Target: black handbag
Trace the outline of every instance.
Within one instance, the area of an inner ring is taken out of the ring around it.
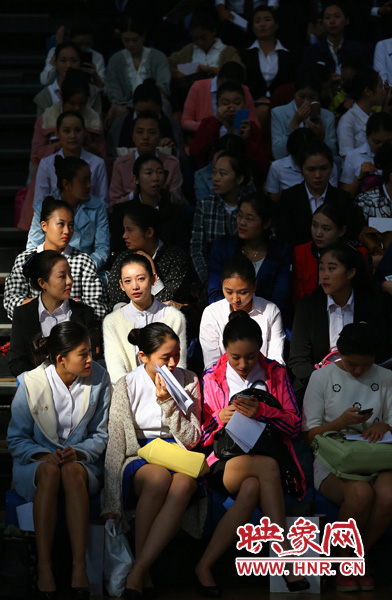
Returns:
[[[278,463],[280,471],[283,490],[293,496],[298,497],[302,496],[301,476],[298,467],[283,440],[281,432],[274,428],[270,423],[266,423],[266,426],[255,445],[249,452],[249,454],[267,456],[275,459]],[[221,460],[225,461],[238,456],[246,454],[241,448],[231,437],[224,426],[215,436],[213,446],[215,456]],[[229,405],[233,403],[235,399],[240,398],[255,397],[259,402],[263,402],[269,406],[277,409],[282,410],[282,406],[276,398],[266,390],[257,388],[252,386],[234,395],[230,400]]]

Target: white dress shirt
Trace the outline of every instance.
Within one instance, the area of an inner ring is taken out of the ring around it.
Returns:
[[[339,59],[337,53],[335,53],[334,46],[333,42],[332,42],[327,39],[327,44],[331,55],[335,63],[335,72],[337,72],[340,66]],[[341,42],[339,45],[338,51],[340,49],[343,43],[343,38]]]
[[[219,58],[221,53],[226,46],[219,38],[216,38],[214,43],[209,49],[206,54],[201,48],[194,44],[194,48],[192,56],[192,62],[198,64],[211,67],[218,68],[219,66]]]
[[[122,51],[124,56],[128,72],[128,74],[132,91],[133,91],[147,79],[148,75],[148,70],[149,56],[151,52],[151,48],[143,47],[140,63],[138,69],[136,70],[132,57],[129,51],[125,49]]]
[[[67,439],[73,429],[78,424],[79,418],[80,408],[84,391],[85,378],[81,377],[77,377],[70,387],[68,388],[58,374],[54,365],[52,364],[45,368],[45,372],[52,392],[53,399],[57,421],[57,434],[61,442]]]
[[[327,308],[329,325],[329,329],[330,351],[336,348],[338,338],[342,330],[345,325],[353,323],[354,319],[354,293],[352,292],[347,304],[343,307],[338,306],[330,295],[327,296]]]
[[[266,56],[261,49],[257,40],[248,48],[251,49],[256,48],[258,51],[258,55],[260,70],[266,83],[268,87],[277,74],[279,69],[278,50],[282,50],[288,52],[288,50],[283,46],[279,40],[276,41],[275,49],[270,53]],[[270,93],[268,89],[265,96],[270,97]]]
[[[129,321],[135,323],[135,328],[142,328],[151,323],[160,321],[164,318],[166,313],[170,308],[170,307],[160,302],[154,298],[150,307],[142,311],[135,307],[132,301],[123,307],[121,309],[124,317]]]
[[[263,344],[260,350],[263,355],[284,365],[283,351],[285,336],[282,321],[281,314],[278,308],[275,304],[260,297],[254,296],[252,308],[248,315],[257,322],[261,329],[263,340]],[[199,338],[203,353],[204,364],[205,368],[209,367],[219,359],[225,352],[223,344],[223,331],[228,321],[231,310],[231,305],[225,298],[211,304],[205,308],[201,320]]]
[[[374,163],[374,154],[371,150],[367,140],[364,144],[357,148],[348,152],[345,158],[342,174],[340,180],[341,183],[351,184],[360,173],[361,169],[361,165],[365,162],[369,162]],[[377,170],[377,175],[382,175],[382,170]]]
[[[265,189],[268,193],[279,194],[284,190],[303,182],[303,176],[301,171],[291,156],[290,156],[275,160],[271,164],[268,173]],[[338,187],[338,181],[337,168],[334,162],[331,173],[329,180],[329,183],[333,186]]]
[[[317,208],[318,208],[324,203],[326,194],[327,193],[328,185],[320,196],[320,197],[316,199],[309,190],[306,184],[305,183],[305,187],[308,195],[310,207],[313,215]]]
[[[61,89],[56,78],[53,83],[48,86],[48,89],[51,95],[52,100],[53,104],[57,103],[61,98]]]
[[[127,389],[131,412],[137,438],[142,439],[154,438],[159,437],[164,438],[173,437],[160,406],[156,400],[156,386],[146,371],[144,365],[141,365],[126,376]],[[173,372],[173,374],[182,387],[185,384],[182,371],[176,368]]]
[[[378,72],[380,76],[383,81],[387,80],[390,86],[392,85],[392,37],[378,42],[376,45],[374,55],[374,69]]]
[[[70,319],[72,312],[70,308],[69,300],[67,299],[57,308],[51,313],[46,309],[42,301],[42,294],[40,294],[38,298],[38,308],[39,320],[43,337],[48,337],[52,329],[56,324],[70,321]]]
[[[366,140],[366,126],[370,115],[366,113],[359,107],[357,103],[355,103],[340,119],[337,129],[337,133],[339,148],[339,152],[341,156],[346,156],[348,152],[365,144]]]
[[[258,382],[254,387],[258,389],[263,389],[267,391],[269,390],[265,382],[267,375],[265,369],[257,362],[244,381],[240,376],[231,366],[227,361],[226,378],[229,390],[229,397],[230,399],[236,394]]]

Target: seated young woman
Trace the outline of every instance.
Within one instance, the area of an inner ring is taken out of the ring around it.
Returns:
[[[60,495],[64,498],[66,518],[72,549],[72,577],[71,582],[73,597],[83,600],[89,599],[88,582],[86,571],[86,551],[89,515],[88,496],[99,492],[103,480],[104,454],[107,442],[107,423],[111,392],[111,385],[107,372],[91,358],[90,339],[86,328],[78,322],[62,322],[53,327],[49,336],[38,341],[36,355],[38,367],[19,376],[19,385],[12,403],[12,415],[7,434],[7,444],[13,459],[13,479],[16,492],[28,502],[33,501],[33,513],[38,559],[38,599],[43,600],[56,600],[56,586],[51,566],[52,544],[57,520],[58,500]]]
[[[310,129],[304,127],[295,130],[289,135],[286,147],[288,156],[273,161],[270,166],[267,177],[266,183],[264,188],[274,202],[278,201],[283,190],[287,189],[303,182],[304,178],[299,164],[300,156],[304,146],[309,142],[316,139],[316,134]],[[338,174],[336,165],[333,163],[331,173],[329,178],[329,182],[333,187],[338,187]]]
[[[92,180],[91,170],[87,162],[79,157],[73,156],[63,157],[59,154],[55,154],[54,165],[57,178],[57,195],[71,206],[75,212],[74,227],[74,232],[72,240],[73,247],[89,255],[95,263],[97,271],[103,270],[109,255],[110,248],[109,229],[106,207],[104,200],[91,194]],[[41,228],[40,219],[43,200],[36,200],[34,204],[34,211],[33,220],[29,231],[26,249],[32,249],[44,241],[44,233]]]
[[[380,342],[378,346],[377,361],[380,362],[389,357],[389,344],[388,320],[382,302],[371,285],[368,271],[362,254],[348,245],[341,243],[337,245],[325,248],[321,255],[319,263],[319,273],[320,285],[312,295],[299,300],[295,314],[292,332],[289,363],[295,377],[295,389],[298,396],[304,392],[310,376],[315,369],[315,364],[320,363],[331,351],[335,352],[338,337],[344,325],[364,321],[372,325],[374,332],[380,332]]]
[[[136,559],[127,578],[124,597],[130,599],[144,598],[143,589],[150,588],[149,569],[178,530],[189,501],[197,488],[197,481],[185,474],[173,473],[161,466],[150,464],[137,456],[138,449],[158,437],[179,444],[182,448],[193,449],[200,440],[200,392],[198,378],[193,372],[177,367],[180,359],[180,339],[172,329],[163,323],[152,323],[142,328],[133,329],[129,334],[129,343],[138,348],[141,361],[140,366],[131,372],[124,374],[115,386],[110,412],[109,439],[105,463],[105,482],[102,514],[106,519],[115,518],[117,523],[124,518],[124,511],[134,498],[138,499],[136,507]],[[167,391],[164,380],[156,371],[156,366],[166,366],[193,400],[185,415]]]
[[[187,351],[186,340],[186,326],[185,317],[177,308],[163,304],[152,296],[152,289],[157,280],[157,275],[153,272],[150,260],[144,256],[135,253],[125,257],[120,264],[120,286],[129,298],[128,304],[108,315],[103,321],[104,350],[106,363],[113,385],[124,375],[135,369],[140,364],[137,349],[128,343],[128,335],[131,330],[159,321],[172,327],[181,340],[181,356],[180,365],[185,368]]]
[[[175,156],[159,151],[157,148],[161,139],[161,125],[160,120],[156,113],[150,110],[138,114],[133,121],[132,135],[136,149],[128,152],[124,155],[116,159],[113,166],[113,170],[109,193],[111,206],[120,203],[125,202],[131,198],[135,192],[136,188],[136,183],[133,176],[133,167],[138,157],[142,154],[153,154],[160,160],[167,172],[164,187],[169,190],[173,197],[174,202],[181,203],[181,188],[183,181],[179,161]]]
[[[361,69],[352,80],[350,95],[355,101],[353,106],[340,119],[337,129],[337,133],[340,155],[344,157],[351,151],[365,144],[366,140],[366,124],[375,106],[381,107],[389,113],[388,107],[384,106],[387,96],[383,83],[378,73],[371,68]]]
[[[165,104],[170,115],[170,105],[167,99],[170,93],[170,70],[167,57],[157,49],[144,46],[146,34],[146,26],[137,18],[124,18],[120,24],[120,31],[121,39],[124,49],[113,54],[108,63],[106,72],[105,85],[105,93],[111,103],[109,114],[110,123],[114,118],[127,112],[127,105],[132,103],[133,92],[146,78],[153,78],[165,98]]]
[[[67,110],[58,117],[56,124],[56,135],[59,144],[54,143],[50,154],[41,160],[37,169],[28,187],[18,227],[25,230],[29,230],[32,221],[34,209],[34,202],[42,201],[47,196],[53,193],[57,190],[58,179],[56,174],[55,165],[56,156],[68,157],[73,156],[86,161],[91,170],[91,191],[96,197],[101,198],[107,203],[108,199],[108,178],[104,160],[84,148],[84,141],[86,134],[85,122],[81,114],[72,110]]]
[[[224,262],[221,274],[221,287],[224,298],[213,303],[204,309],[201,321],[199,338],[203,353],[205,370],[207,369],[221,357],[225,351],[222,341],[223,331],[232,312],[240,310],[248,313],[250,317],[256,321],[260,327],[263,339],[263,346],[259,349],[266,358],[284,364],[283,353],[285,336],[281,314],[277,306],[264,298],[255,295],[257,285],[254,267],[252,263],[246,256],[238,255]]]
[[[384,218],[392,218],[392,139],[390,143],[383,144],[375,156],[374,161],[375,167],[381,171],[382,175],[381,184],[375,188],[359,194],[355,197],[355,202],[361,209],[367,221],[369,217]]]
[[[117,253],[122,250],[123,219],[126,210],[134,206],[147,205],[157,210],[160,217],[160,232],[162,241],[171,245],[175,242],[175,245],[185,249],[189,247],[190,226],[183,206],[173,203],[170,191],[166,186],[167,178],[167,171],[163,161],[152,153],[142,153],[133,164],[133,185],[134,191],[130,193],[127,199],[113,206],[110,218],[111,244],[111,251]]]
[[[61,99],[46,110],[35,122],[32,144],[32,150],[30,159],[33,165],[37,167],[41,159],[56,152],[62,147],[56,135],[58,117],[65,111],[70,110],[81,113],[84,121],[85,130],[83,138],[83,147],[90,152],[106,159],[106,148],[103,127],[99,113],[88,106],[90,92],[88,83],[82,72],[71,69],[66,72],[61,88]]]
[[[262,195],[253,193],[240,198],[238,205],[236,235],[217,238],[211,249],[209,265],[208,294],[209,302],[215,302],[222,299],[223,295],[220,276],[223,265],[226,260],[233,257],[244,255],[253,263],[256,279],[256,286],[255,295],[266,299],[276,304],[285,317],[289,310],[290,278],[290,252],[287,246],[270,237],[270,229],[272,216],[270,203]]]
[[[262,333],[258,324],[245,311],[236,311],[231,313],[229,322],[223,331],[223,343],[226,353],[205,374],[203,380],[203,417],[201,442],[205,447],[213,444],[215,436],[230,420],[236,410],[246,417],[268,422],[280,432],[287,447],[294,460],[298,464],[290,438],[297,436],[300,429],[301,417],[285,368],[277,362],[266,360],[260,349],[263,345]],[[213,451],[206,460],[211,468],[210,482],[233,497],[235,501],[220,521],[204,553],[196,567],[196,573],[205,596],[218,597],[220,593],[212,574],[213,565],[236,540],[238,527],[248,522],[255,508],[259,506],[264,514],[285,531],[285,504],[278,462],[272,457],[253,454],[246,454],[232,458],[226,461],[218,460]],[[233,395],[252,386],[262,388],[272,393],[282,406],[282,411],[270,407],[252,397],[246,399],[239,397],[232,404],[228,404]],[[293,575],[292,566],[285,564],[289,573],[285,578],[289,591],[300,591],[309,588],[307,579]],[[286,538],[282,545],[286,551],[290,548]],[[302,488],[305,483],[302,475]]]
[[[391,431],[392,417],[392,375],[390,371],[374,364],[377,351],[377,338],[371,325],[364,323],[351,323],[343,328],[337,341],[340,360],[312,373],[304,398],[302,430],[306,441],[310,444],[316,436],[330,430],[339,431],[345,434],[360,434],[365,441],[376,442],[382,439],[385,433]],[[354,518],[361,535],[365,555],[385,531],[392,520],[392,471],[383,471],[368,482],[337,477],[316,457],[314,461],[314,486],[328,499],[339,506],[339,522]],[[336,581],[336,589],[343,592],[354,591],[368,591],[374,589],[374,580],[367,566],[365,574],[357,576],[338,574]],[[340,556],[350,556],[350,550],[340,549]],[[365,409],[370,409],[370,413],[361,414]]]
[[[23,274],[30,282],[31,288],[39,292],[39,296],[33,299],[29,303],[16,307],[13,316],[10,349],[7,356],[11,373],[16,377],[25,371],[29,371],[35,367],[34,361],[33,340],[40,334],[44,337],[48,337],[52,329],[57,323],[69,321],[76,321],[86,326],[89,334],[92,349],[95,350],[95,334],[94,311],[91,307],[70,298],[73,281],[69,264],[65,257],[58,252],[51,250],[45,250],[41,252],[33,254],[23,267]]]
[[[33,102],[37,105],[37,115],[38,117],[44,113],[46,109],[61,101],[61,87],[68,69],[81,69],[82,61],[79,47],[71,41],[69,42],[64,42],[56,46],[52,53],[52,62],[53,60],[52,73],[49,79],[44,83],[45,87],[33,98]],[[98,87],[89,83],[89,97],[88,106],[100,114],[101,112],[101,99]],[[87,83],[90,77],[84,72],[84,77]]]
[[[342,206],[337,201],[330,201],[319,206],[313,214],[311,229],[312,241],[307,243],[295,246],[292,261],[292,285],[294,306],[296,305],[299,299],[309,295],[316,290],[319,281],[318,264],[320,253],[324,251],[327,247],[335,245],[344,240],[347,229],[348,217]],[[358,249],[363,255],[367,263],[368,261],[368,254],[366,249],[362,245]]]
[[[276,224],[278,238],[293,246],[311,241],[311,231],[312,215],[321,204],[333,201],[338,202],[347,213],[347,222],[348,226],[347,239],[356,241],[365,223],[361,208],[353,206],[350,195],[341,189],[333,187],[329,182],[332,170],[333,162],[332,152],[324,142],[314,139],[304,145],[299,156],[299,164],[303,178],[303,182],[283,190],[279,200],[279,206]]]
[[[237,125],[235,121],[236,111],[245,109],[245,95],[241,84],[229,81],[220,85],[217,92],[217,110],[216,115],[203,119],[190,146],[190,155],[195,161],[199,169],[207,164],[213,144],[224,134],[233,133],[240,136],[246,142],[246,154],[250,162],[254,163],[259,179],[263,182],[267,174],[269,163],[268,151],[262,136],[260,128],[249,119],[244,119]]]
[[[202,284],[207,284],[208,278],[208,262],[213,242],[219,237],[226,235],[234,235],[237,224],[237,214],[238,202],[250,177],[249,169],[243,156],[227,152],[222,152],[216,161],[213,167],[212,179],[214,188],[214,194],[208,196],[197,202],[193,222],[193,228],[190,243],[190,252],[194,268]]]
[[[152,290],[153,295],[158,301],[171,304],[176,303],[185,303],[189,301],[190,285],[188,273],[188,257],[184,250],[176,246],[163,242],[160,235],[161,227],[161,213],[149,205],[133,202],[124,204],[123,228],[124,232],[122,237],[127,249],[117,256],[112,266],[108,280],[109,304],[111,310],[118,303],[127,304],[130,300],[120,285],[121,274],[120,266],[125,258],[136,252],[145,256],[150,260],[153,273],[157,275],[157,281]]]
[[[43,201],[41,213],[41,227],[45,235],[44,242],[36,247],[23,252],[16,257],[13,267],[5,282],[3,303],[10,321],[12,320],[14,311],[17,306],[30,302],[38,295],[39,291],[32,288],[30,283],[23,273],[23,266],[32,255],[46,250],[53,250],[62,254],[67,260],[71,269],[73,281],[71,297],[81,301],[94,309],[96,319],[102,319],[107,312],[105,294],[102,283],[97,273],[95,264],[91,257],[69,245],[72,238],[74,227],[74,212],[72,207],[62,200],[56,200],[49,196]]]
[[[295,81],[294,88],[294,98],[288,105],[274,107],[271,112],[271,122],[272,154],[275,159],[284,158],[286,154],[286,150],[287,140],[290,133],[300,127],[307,127],[311,129],[320,140],[324,141],[334,155],[337,155],[337,150],[334,115],[330,111],[323,108],[320,109],[320,118],[313,120],[310,119],[310,106],[312,102],[318,102],[322,87],[322,82],[318,75],[317,70],[315,68],[299,73]]]

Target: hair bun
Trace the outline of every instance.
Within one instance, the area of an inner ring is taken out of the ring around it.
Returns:
[[[34,262],[37,255],[37,251],[34,251],[26,260],[22,267],[22,271],[23,275],[26,279],[30,279],[30,276],[31,268]]]
[[[235,319],[242,319],[251,320],[251,318],[247,312],[243,310],[239,310],[237,311],[233,311],[230,313],[228,321],[230,322],[234,320]]]
[[[131,330],[128,335],[128,339],[129,343],[135,346],[137,346],[139,345],[140,335],[140,329],[136,329],[138,328]]]

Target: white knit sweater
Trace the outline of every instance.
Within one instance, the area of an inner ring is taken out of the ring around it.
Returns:
[[[135,326],[134,322],[128,321],[124,316],[121,310],[116,310],[104,318],[103,325],[104,351],[106,366],[108,371],[113,385],[123,376],[127,374],[138,366],[136,357],[135,346],[129,343],[128,338],[128,334]],[[186,323],[184,315],[176,308],[170,307],[162,321],[171,328],[178,336],[180,340],[180,360],[178,366],[182,368],[186,368],[187,351],[186,334]]]

